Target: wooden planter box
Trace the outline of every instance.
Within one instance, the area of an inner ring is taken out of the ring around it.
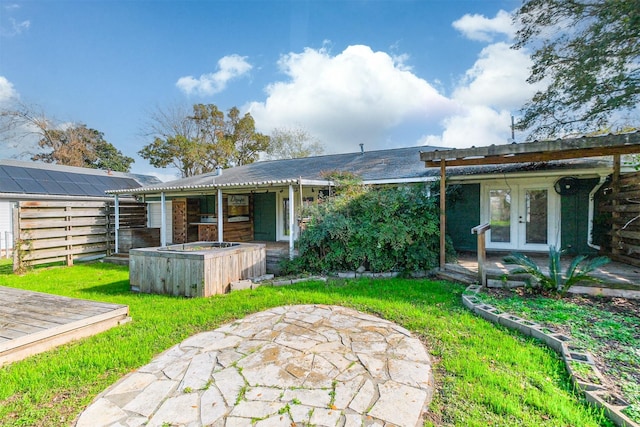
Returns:
[[[195,242],[164,247],[134,249],[130,250],[130,282],[132,290],[147,293],[165,294],[190,297],[205,297],[229,292],[231,282],[258,277],[266,274],[266,250],[264,244],[242,243],[232,243],[230,247],[220,248],[218,242]]]

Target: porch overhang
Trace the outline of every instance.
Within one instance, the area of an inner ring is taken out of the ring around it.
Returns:
[[[162,193],[167,195],[174,194],[179,194],[183,195],[187,193],[201,194],[207,191],[215,192],[219,189],[224,191],[229,190],[241,190],[248,191],[260,189],[267,189],[277,187],[287,187],[291,185],[316,186],[334,186],[333,181],[321,180],[313,180],[298,178],[293,179],[276,180],[262,181],[251,181],[232,183],[220,183],[189,185],[163,185],[142,187],[133,189],[111,190],[107,191],[106,194],[117,195],[123,194],[135,196],[138,195],[158,195]]]
[[[420,152],[420,159],[424,162],[426,167],[440,167],[443,160],[446,166],[466,166],[515,163],[546,162],[546,161],[617,155],[640,153],[640,130],[632,133],[591,137],[570,138],[551,141],[538,141],[523,143],[516,143],[464,149],[437,150],[428,152]]]
[[[560,139],[551,141],[538,141],[462,149],[438,150],[427,152],[420,152],[420,160],[424,162],[426,167],[440,167],[440,268],[445,269],[446,202],[445,198],[446,180],[446,166],[470,166],[517,163],[533,163],[595,157],[613,156],[613,170],[614,180],[618,179],[620,172],[620,155],[640,153],[640,130],[635,132],[622,134]]]
[[[105,193],[113,196],[117,205],[119,197],[125,196],[139,198],[143,200],[152,200],[160,197],[161,215],[161,246],[166,246],[167,242],[166,231],[166,201],[174,197],[180,197],[199,196],[207,194],[216,195],[218,206],[222,206],[223,193],[247,193],[288,190],[289,200],[293,200],[294,192],[300,190],[300,202],[302,206],[302,187],[330,187],[335,186],[334,182],[329,180],[316,180],[299,178],[291,179],[222,183],[178,185],[163,184],[132,189],[110,190]],[[289,204],[289,257],[294,258],[294,203]],[[217,221],[218,235],[218,241],[223,241],[224,230],[223,215],[218,215]],[[116,221],[115,234],[117,243],[118,237],[119,223],[118,211],[116,207]]]

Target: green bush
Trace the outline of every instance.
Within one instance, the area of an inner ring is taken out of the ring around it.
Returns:
[[[354,271],[362,266],[373,272],[407,272],[428,270],[437,266],[439,258],[439,210],[437,197],[430,197],[425,185],[414,185],[397,188],[374,188],[355,184],[348,189],[343,188],[337,195],[305,209],[302,214],[307,220],[307,224],[298,241],[299,256],[289,266],[289,270],[316,272]],[[447,251],[450,256],[454,254],[451,242],[447,241]]]

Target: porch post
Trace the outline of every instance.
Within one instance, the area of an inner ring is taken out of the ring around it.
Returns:
[[[440,160],[440,269],[444,270],[446,262],[446,256],[445,258],[446,248],[446,241],[445,237],[446,229],[446,187],[445,183],[446,173],[445,159],[444,158]]]
[[[620,246],[620,237],[618,233],[621,230],[617,220],[620,218],[621,214],[618,210],[619,201],[620,185],[621,156],[619,154],[613,156],[613,171],[611,185],[612,190],[611,199],[612,214],[611,245],[611,254],[613,258],[621,253]]]
[[[114,203],[115,225],[115,240],[114,244],[115,246],[114,253],[119,253],[119,229],[120,225],[119,204],[119,197],[117,193],[114,198]]]
[[[218,241],[221,242],[224,240],[223,229],[223,199],[222,190],[218,187],[217,194],[217,219],[218,237]]]
[[[160,246],[167,246],[166,215],[166,200],[165,193],[161,192],[161,220],[160,241],[161,239]]]
[[[289,188],[289,225],[288,223],[289,231],[289,258],[292,259],[294,258],[294,216],[295,212],[294,205],[295,204],[294,199],[294,187],[290,183]]]

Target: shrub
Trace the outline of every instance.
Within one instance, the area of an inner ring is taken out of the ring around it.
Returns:
[[[529,274],[531,277],[527,283],[532,289],[536,289],[541,292],[557,293],[562,294],[566,293],[571,286],[581,281],[587,281],[598,282],[600,280],[590,275],[596,269],[610,262],[609,258],[603,256],[589,259],[585,255],[581,255],[574,258],[567,268],[566,272],[562,275],[561,266],[561,256],[564,252],[558,249],[554,246],[550,246],[549,251],[549,270],[548,274],[543,273],[539,266],[531,259],[525,255],[520,253],[513,253],[503,259],[506,264],[517,265],[521,267],[511,272],[513,274]]]
[[[414,185],[401,187],[375,188],[355,184],[352,188],[340,186],[341,190],[337,195],[305,209],[302,214],[307,220],[306,228],[298,240],[298,257],[293,264],[294,268],[315,272],[354,271],[362,265],[370,271],[381,272],[395,271],[400,272],[423,271],[437,266],[439,257],[439,210],[437,197],[430,197],[424,185]],[[454,254],[452,244],[448,241],[448,255]]]

